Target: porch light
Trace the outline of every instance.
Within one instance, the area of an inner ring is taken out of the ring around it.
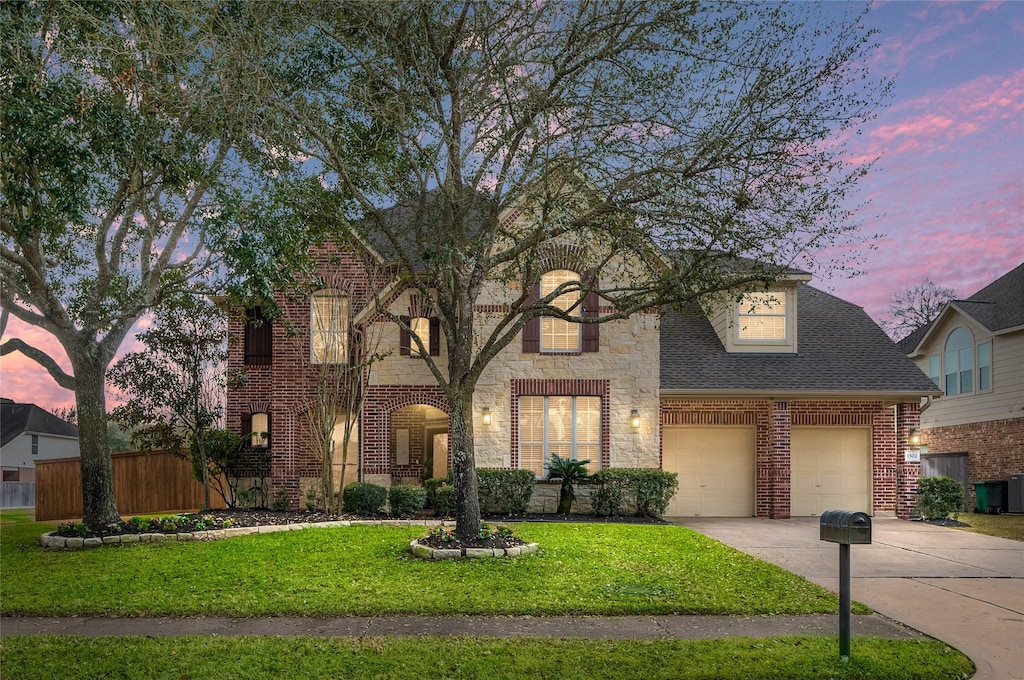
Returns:
[[[638,429],[640,426],[640,417],[639,413],[637,409],[632,409],[630,415],[630,424],[633,429]]]
[[[916,448],[921,446],[922,440],[922,436],[920,430],[916,429],[912,429],[909,433],[908,442],[910,447]]]
[[[491,425],[491,413],[489,407],[483,407],[482,412],[482,421],[484,425]]]

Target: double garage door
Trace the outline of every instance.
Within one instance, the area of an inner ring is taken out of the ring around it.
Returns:
[[[663,429],[663,468],[679,474],[679,488],[666,513],[671,516],[745,517],[755,515],[756,442],[754,427],[670,427]],[[843,509],[870,512],[871,448],[870,428],[834,428],[807,427],[793,429],[791,433],[791,516],[819,515],[826,509]]]

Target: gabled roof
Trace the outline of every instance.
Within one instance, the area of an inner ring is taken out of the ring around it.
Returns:
[[[860,307],[800,282],[797,286],[798,354],[751,354],[726,352],[709,319],[696,306],[687,313],[664,315],[661,320],[661,388],[664,392],[792,394],[808,394],[892,397],[924,396],[939,393],[933,382],[902,352]]]
[[[78,428],[33,404],[26,404],[16,403],[8,399],[3,399],[0,403],[0,446],[5,446],[21,434],[46,434],[74,438],[78,437]]]
[[[917,329],[899,342],[899,347],[907,354],[914,354],[926,340],[933,330],[948,316],[957,312],[973,320],[993,333],[997,333],[1024,326],[1024,262],[1012,270],[964,300],[954,300],[948,303],[931,323]]]

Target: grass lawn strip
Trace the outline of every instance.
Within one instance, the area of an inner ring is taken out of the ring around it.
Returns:
[[[993,515],[969,513],[962,513],[955,517],[960,521],[971,526],[968,527],[960,527],[957,529],[1019,541],[1024,541],[1024,515]]]
[[[518,536],[541,545],[541,554],[507,559],[427,562],[411,557],[407,543],[424,532],[422,527],[354,527],[293,531],[199,543],[131,544],[84,551],[47,551],[37,545],[37,539],[51,524],[5,525],[0,537],[5,576],[0,582],[0,610],[6,615],[182,615],[270,616],[275,615],[342,616],[500,614],[505,615],[737,614],[741,615],[835,613],[837,596],[799,577],[681,527],[602,524],[519,524]]]
[[[850,663],[840,664],[836,639],[805,637],[786,637],[766,639],[731,638],[714,640],[622,641],[522,638],[513,640],[492,638],[367,638],[363,639],[250,637],[246,638],[191,637],[153,639],[123,638],[15,637],[0,642],[5,678],[64,677],[73,667],[76,678],[144,678],[178,680],[182,677],[252,679],[272,677],[305,678],[463,678],[512,679],[552,677],[563,679],[742,679],[759,678],[897,680],[949,680],[969,677],[975,669],[966,657],[935,640],[904,641],[854,638]]]

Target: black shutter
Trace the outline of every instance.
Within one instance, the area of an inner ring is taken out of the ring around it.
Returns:
[[[251,414],[246,413],[241,416],[241,428],[240,433],[243,438],[245,447],[251,446],[252,438],[252,421]]]
[[[595,323],[582,324],[582,352],[599,352],[600,325]],[[582,318],[597,318],[600,314],[600,302],[599,295],[594,291],[590,291],[585,295],[582,305]],[[581,276],[581,280],[585,288],[590,288],[596,285],[594,271],[586,271]]]
[[[429,356],[440,356],[440,325],[438,317],[430,317],[429,322]]]
[[[525,353],[540,353],[540,347],[541,323],[540,317],[534,317],[525,324],[522,334],[522,351]],[[533,289],[526,301],[527,307],[533,304],[540,298],[540,282],[538,281],[533,284]]]
[[[273,352],[272,347],[272,323],[263,315],[261,307],[255,307],[246,310],[246,315],[244,337],[244,365],[271,365]]]
[[[407,316],[401,316],[400,319],[402,324],[400,327],[400,355],[405,356],[410,356],[410,351],[411,340],[408,328],[411,322],[411,318]]]

